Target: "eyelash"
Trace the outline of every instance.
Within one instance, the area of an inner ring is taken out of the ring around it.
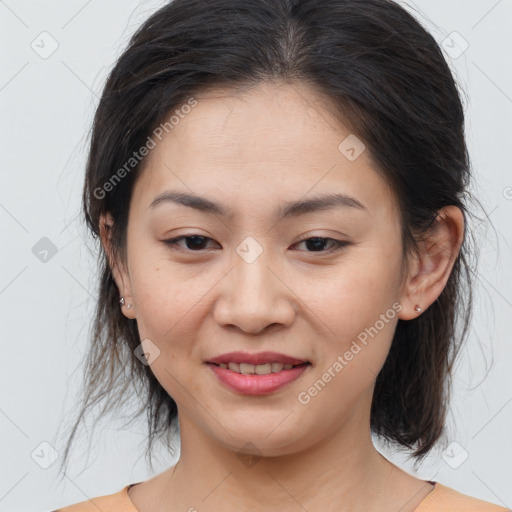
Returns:
[[[199,253],[203,251],[203,249],[197,250],[193,250],[176,245],[182,240],[193,238],[201,238],[205,240],[214,240],[209,237],[201,235],[193,235],[184,235],[174,238],[162,241],[168,246],[170,246],[171,250],[175,250],[194,253],[194,252]],[[326,237],[308,237],[295,243],[298,244],[311,240],[321,240],[333,242],[334,246],[331,250],[321,251],[305,251],[313,254],[317,253],[324,254],[329,254],[340,251],[351,243]]]

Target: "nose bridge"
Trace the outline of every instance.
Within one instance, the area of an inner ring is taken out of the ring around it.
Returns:
[[[232,261],[232,269],[226,277],[228,281],[222,291],[223,295],[220,308],[217,309],[217,321],[224,324],[232,324],[236,325],[245,332],[259,332],[268,325],[278,323],[288,325],[293,319],[294,309],[287,294],[288,289],[276,275],[276,260],[270,250],[268,250],[253,237],[247,237],[235,249]]]
[[[261,238],[259,241],[252,236],[247,236],[235,249],[233,276],[236,282],[235,285],[239,289],[236,294],[242,294],[246,293],[251,297],[255,297],[264,300],[271,300],[272,291],[275,289],[274,283],[275,277],[269,268],[273,260],[271,251]]]

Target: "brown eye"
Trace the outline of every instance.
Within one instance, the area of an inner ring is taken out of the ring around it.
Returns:
[[[298,242],[298,244],[305,243],[307,248],[312,249],[306,252],[310,252],[331,253],[340,250],[349,244],[349,242],[334,239],[330,238],[320,237],[310,237]],[[331,250],[321,250],[329,241],[331,244]]]
[[[175,249],[187,251],[192,252],[198,252],[205,249],[205,245],[206,241],[213,239],[200,235],[186,235],[162,241],[167,245],[172,247],[170,249]],[[184,247],[178,243],[185,239],[185,247]]]

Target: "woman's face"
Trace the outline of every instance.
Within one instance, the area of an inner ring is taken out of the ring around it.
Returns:
[[[263,85],[236,95],[218,92],[195,98],[194,107],[181,109],[178,123],[150,150],[145,167],[134,188],[129,215],[127,243],[128,266],[116,280],[134,307],[123,312],[136,320],[149,359],[151,371],[177,403],[181,424],[188,423],[236,451],[251,441],[261,454],[284,454],[303,449],[344,428],[359,433],[369,425],[369,413],[375,379],[388,354],[402,302],[401,243],[399,216],[390,188],[372,167],[368,152],[350,132],[334,120],[315,94],[303,85]],[[310,363],[299,376],[278,389],[257,394],[234,389],[222,382],[207,361],[235,350],[252,354],[270,350]],[[163,193],[196,195],[220,206],[222,213],[163,199],[151,205]],[[287,204],[336,194],[349,196],[356,201],[340,201],[324,207],[285,209]],[[193,237],[169,245],[164,241],[181,237]],[[343,246],[326,239],[340,240]]]

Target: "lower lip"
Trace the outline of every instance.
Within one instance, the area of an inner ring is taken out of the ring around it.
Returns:
[[[279,372],[262,375],[250,374],[240,374],[211,363],[206,363],[212,370],[220,380],[224,384],[231,389],[243,394],[256,395],[262,395],[274,392],[291,382],[297,379],[306,371],[310,364],[299,365],[288,370],[283,370]]]

